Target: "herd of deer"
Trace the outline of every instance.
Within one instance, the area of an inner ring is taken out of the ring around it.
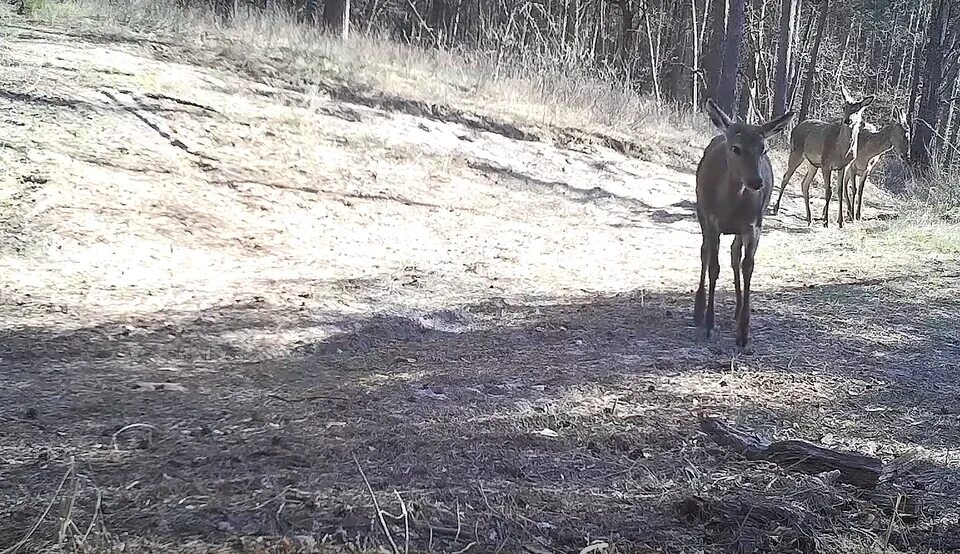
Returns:
[[[719,246],[721,233],[735,235],[731,251],[736,299],[736,344],[743,349],[749,343],[750,295],[754,261],[762,228],[763,219],[772,197],[774,182],[773,170],[767,154],[767,139],[785,129],[793,117],[792,111],[758,126],[733,121],[709,98],[705,108],[711,120],[721,133],[711,141],[705,150],[696,172],[697,214],[702,232],[701,271],[694,312],[695,325],[709,335],[714,326],[714,295],[719,272]],[[881,129],[863,121],[863,111],[875,99],[871,95],[856,101],[845,88],[841,87],[844,100],[843,117],[830,121],[808,119],[798,124],[791,133],[789,160],[772,213],[776,216],[786,186],[799,167],[806,162],[808,170],[802,184],[807,223],[812,224],[809,190],[818,168],[822,173],[826,191],[823,214],[824,226],[828,225],[832,174],[837,173],[839,213],[838,224],[842,229],[844,218],[843,202],[846,198],[849,219],[860,219],[866,179],[873,166],[883,153],[893,149],[906,159],[909,140],[909,127],[905,113],[896,109],[890,122]]]

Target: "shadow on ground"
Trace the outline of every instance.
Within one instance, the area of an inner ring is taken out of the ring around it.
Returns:
[[[812,551],[850,525],[881,536],[889,525],[887,495],[823,485],[814,478],[744,461],[709,443],[695,428],[697,411],[717,411],[762,433],[819,440],[832,436],[843,445],[890,458],[911,445],[942,453],[960,446],[955,380],[945,382],[943,368],[960,354],[953,327],[959,301],[948,297],[931,309],[928,299],[904,294],[909,278],[757,293],[755,318],[756,350],[752,355],[735,355],[730,336],[698,344],[689,325],[690,294],[630,295],[563,303],[555,301],[516,306],[499,299],[418,316],[329,317],[253,302],[69,330],[15,328],[2,331],[1,423],[0,542],[9,545],[25,533],[55,490],[70,455],[82,477],[75,517],[89,519],[96,489],[103,494],[102,521],[113,537],[205,537],[219,541],[235,535],[331,535],[345,541],[372,540],[378,533],[360,467],[386,510],[398,511],[401,497],[413,520],[409,536],[417,548],[459,549],[474,541],[480,549],[516,551],[527,543],[564,551],[584,546],[586,538],[603,538],[627,550],[659,548],[676,553],[695,544],[710,551]],[[938,474],[903,485],[922,510],[897,524],[893,542],[943,549],[958,537],[942,528],[957,512],[957,472],[945,461]],[[325,336],[278,354],[256,347],[265,338],[296,329],[315,329]],[[727,298],[718,309],[722,327],[729,329],[732,306]],[[55,525],[45,525],[34,541],[53,540]]]

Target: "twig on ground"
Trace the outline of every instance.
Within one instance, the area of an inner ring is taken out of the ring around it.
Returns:
[[[366,486],[374,505],[380,525],[392,547],[392,552],[395,554],[399,554],[399,550],[395,542],[383,516],[383,512],[380,507],[375,494],[355,454],[353,455],[353,459]]]
[[[297,403],[318,400],[347,400],[345,397],[332,395],[313,395],[300,398],[287,398],[275,393],[269,393],[265,396],[272,398],[288,403]]]
[[[154,426],[149,424],[141,423],[134,423],[125,426],[115,432],[112,436],[112,445],[115,451],[119,451],[119,448],[117,440],[119,435],[129,430],[137,428],[144,428],[149,429],[155,433],[159,433],[159,430]]]
[[[405,532],[405,544],[404,553],[408,554],[409,550],[410,535],[409,532],[409,517],[407,508],[399,492],[395,488],[394,492],[398,499],[400,503],[402,512],[401,513],[404,520]]]
[[[81,547],[85,545],[88,538],[93,529],[99,514],[102,508],[102,491],[96,486],[95,489],[97,496],[92,516],[89,524],[86,530],[80,539],[79,544]]]
[[[454,542],[458,541],[461,533],[462,527],[459,497],[456,503],[456,509],[457,523],[456,534],[454,538]]]
[[[194,107],[210,112],[220,114],[217,110],[208,106],[195,102],[159,93],[153,93],[149,92],[142,94],[146,97],[156,100],[167,100],[187,106]],[[132,93],[132,91],[122,91],[125,92]]]
[[[473,547],[477,545],[477,543],[475,542],[470,542],[463,548],[459,550],[453,552],[450,554],[463,554]]]
[[[891,516],[890,522],[886,531],[883,542],[883,549],[886,550],[893,531],[893,528],[899,516],[899,512],[903,496],[902,494],[898,493],[894,505],[893,513]]]
[[[58,532],[58,547],[62,549],[63,543],[67,540],[67,536],[70,526],[76,527],[72,519],[73,511],[76,504],[76,499],[80,490],[79,480],[75,472],[72,479],[72,493],[64,499],[63,507],[60,524]]]
[[[72,455],[69,461],[68,469],[64,474],[58,486],[50,500],[46,508],[30,529],[21,540],[14,545],[0,552],[0,554],[14,554],[27,543],[43,522],[51,510],[69,477],[73,474],[75,461]]]

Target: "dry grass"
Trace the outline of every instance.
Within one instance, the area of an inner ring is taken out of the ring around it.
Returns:
[[[177,36],[201,47],[205,45],[224,49],[220,53],[241,63],[266,61],[288,80],[311,82],[328,80],[332,75],[354,86],[367,87],[405,98],[503,118],[518,124],[542,125],[608,132],[658,134],[690,141],[705,129],[698,118],[691,118],[688,112],[672,109],[643,98],[626,85],[561,61],[521,55],[507,56],[503,53],[466,53],[429,49],[399,43],[374,33],[355,32],[348,42],[333,40],[317,30],[301,24],[283,10],[253,11],[242,9],[225,24],[207,10],[179,8],[174,1],[131,0],[117,3],[92,0],[48,3],[40,16],[49,21],[93,24],[95,29],[113,28],[118,32],[135,31]]]
[[[359,37],[356,53],[285,23],[240,19],[235,28],[218,29],[199,15],[168,29],[170,12],[129,4],[92,22],[77,5],[29,25],[4,14],[0,144],[0,271],[6,287],[0,299],[0,405],[0,516],[0,545],[17,544],[52,503],[53,507],[26,544],[37,552],[56,547],[105,552],[392,551],[384,526],[399,549],[415,552],[577,552],[598,540],[611,552],[952,552],[960,548],[960,426],[956,405],[957,237],[943,222],[902,221],[888,197],[868,196],[867,220],[843,230],[804,227],[794,185],[781,214],[767,222],[755,280],[755,351],[748,355],[733,349],[727,271],[719,305],[720,337],[698,342],[688,324],[700,242],[692,201],[692,157],[702,145],[645,126],[670,120],[634,118],[629,127],[558,132],[583,117],[534,82],[486,122],[461,116],[482,104],[479,91],[415,87],[416,76],[436,72],[480,83],[491,97],[513,77],[489,84],[469,61]],[[715,412],[773,438],[803,438],[892,460],[912,452],[918,465],[872,492],[732,456],[696,431],[699,411]],[[598,137],[620,131],[639,144],[660,140],[663,157]],[[414,102],[445,99],[449,111],[421,110]],[[262,51],[249,41],[276,32]],[[110,27],[124,21],[149,37]],[[296,55],[273,57],[285,43]],[[521,123],[536,137],[517,138]]]

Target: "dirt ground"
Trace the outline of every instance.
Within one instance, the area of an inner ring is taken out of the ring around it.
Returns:
[[[794,183],[780,216],[768,219],[755,276],[754,351],[739,354],[733,344],[731,271],[722,272],[718,337],[698,342],[690,319],[700,257],[692,173],[701,144],[628,148],[603,136],[555,129],[530,129],[325,82],[311,92],[176,42],[90,33],[24,21],[5,12],[0,19],[0,335],[0,553],[26,539],[20,551],[224,552],[249,551],[579,552],[593,543],[597,552],[960,552],[960,385],[957,377],[958,245],[946,229],[896,219],[897,203],[873,190],[866,220],[843,229],[807,228]],[[703,436],[696,421],[709,412],[770,438],[800,438],[893,461],[909,455],[912,467],[870,491],[739,457]]]

